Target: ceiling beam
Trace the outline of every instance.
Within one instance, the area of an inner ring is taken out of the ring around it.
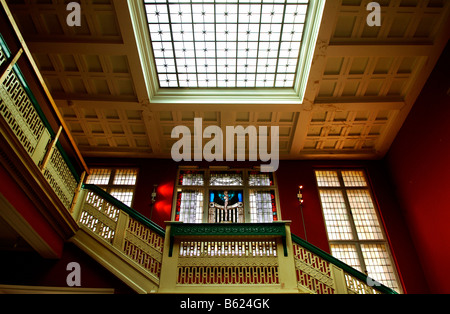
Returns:
[[[327,51],[327,57],[362,57],[360,56],[369,57],[373,57],[384,56],[395,57],[399,56],[403,57],[412,56],[429,56],[434,48],[433,44],[390,44],[368,43],[361,44],[350,43],[346,44],[340,43],[338,44],[329,44]]]
[[[94,43],[90,42],[68,41],[60,42],[62,41],[36,41],[28,40],[27,44],[30,50],[35,54],[50,54],[54,53],[61,54],[83,54],[106,55],[125,55],[129,52],[129,48],[121,42],[103,42],[97,41]]]

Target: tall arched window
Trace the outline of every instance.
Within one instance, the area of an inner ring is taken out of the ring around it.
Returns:
[[[365,172],[359,169],[335,169],[315,170],[315,172],[325,223],[332,255],[358,270],[367,273],[370,277],[395,290],[400,291],[395,268],[386,237],[379,219],[372,193]]]

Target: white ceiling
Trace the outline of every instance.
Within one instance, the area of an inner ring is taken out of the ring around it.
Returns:
[[[228,103],[214,99],[197,102],[179,95],[170,99],[154,97],[156,92],[150,89],[156,82],[148,82],[148,58],[140,58],[137,40],[140,36],[134,32],[132,14],[129,5],[133,0],[81,0],[82,16],[81,27],[68,27],[65,20],[68,13],[63,0],[25,0],[22,5],[9,0],[11,10],[55,100],[83,156],[147,157],[170,158],[170,150],[176,139],[171,139],[170,135],[173,127],[179,125],[193,126],[194,117],[203,117],[203,126],[216,125],[223,127],[229,125],[280,126],[280,159],[332,158],[380,158],[386,153],[420,92],[448,40],[450,31],[449,16],[450,0],[406,0],[378,1],[382,6],[380,27],[369,27],[366,22],[368,0],[327,0],[303,103],[292,101],[278,101],[276,95],[268,96],[265,101],[250,103],[240,100]]]

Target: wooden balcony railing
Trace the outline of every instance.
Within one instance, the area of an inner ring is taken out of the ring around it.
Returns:
[[[165,231],[161,228],[134,210],[130,208],[97,186],[85,184],[79,195],[79,199],[73,213],[74,217],[81,227],[94,234],[109,245],[126,258],[125,261],[145,270],[148,274],[147,278],[157,286],[160,280]]]
[[[167,227],[160,288],[161,292],[217,293],[229,291],[245,293],[251,292],[292,293],[336,294],[394,294],[394,291],[380,284],[307,242],[290,233],[290,222],[281,222],[246,224],[242,223],[230,224],[186,224],[178,222],[170,222]]]
[[[289,223],[285,222],[248,224],[240,223],[186,224],[178,222],[168,222],[163,257],[160,292],[165,293],[219,293],[224,292],[239,293],[298,293],[297,284],[290,271],[294,269],[294,263]]]
[[[45,178],[64,206],[69,210],[71,206],[80,178],[68,158],[58,141],[62,128],[55,134],[30,89],[19,68],[15,63],[21,53],[18,54],[13,58],[4,40],[0,36],[0,66],[5,63],[11,60],[7,69],[3,74],[0,81],[0,113],[7,125],[33,161],[39,168]]]
[[[316,247],[296,236],[292,235],[294,251],[295,267],[296,276],[299,287],[304,287],[316,294],[397,294],[395,291],[381,284]]]

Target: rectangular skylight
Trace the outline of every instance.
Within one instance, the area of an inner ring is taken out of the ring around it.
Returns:
[[[247,0],[243,1],[187,0],[144,0],[145,7],[155,61],[160,87],[215,88],[237,87],[241,88],[264,87],[270,88],[279,87],[292,88],[295,79],[309,0]]]

